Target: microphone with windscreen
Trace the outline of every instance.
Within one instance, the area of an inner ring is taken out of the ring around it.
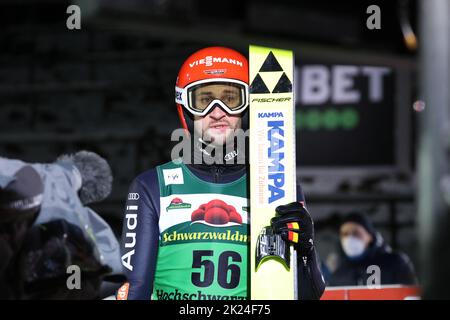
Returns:
[[[69,167],[74,166],[78,172],[75,172],[76,177],[79,188],[78,194],[80,199],[83,204],[88,204],[101,201],[107,198],[111,192],[113,179],[111,169],[107,161],[94,152],[84,151],[80,151],[71,155],[64,155],[58,158],[56,162],[61,165]]]

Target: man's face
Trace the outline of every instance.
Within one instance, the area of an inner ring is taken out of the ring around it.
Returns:
[[[195,116],[194,128],[197,134],[201,136],[205,141],[209,141],[215,145],[222,145],[228,141],[233,135],[235,129],[241,129],[242,123],[241,114],[235,115],[231,115],[224,111],[220,106],[216,106],[204,117]],[[240,102],[240,92],[238,88],[227,85],[215,84],[198,89],[196,93],[196,104],[206,105],[215,99],[219,99],[230,107]]]
[[[364,243],[366,248],[370,244],[373,239],[372,235],[362,226],[357,223],[351,222],[345,222],[340,228],[340,235],[341,241],[345,238],[351,236],[352,236],[359,239],[360,240]]]

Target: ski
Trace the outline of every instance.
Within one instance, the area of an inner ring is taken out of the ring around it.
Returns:
[[[249,139],[250,149],[250,232],[251,238],[250,263],[251,285],[250,296],[252,300],[292,300],[297,298],[296,286],[296,259],[294,249],[283,241],[280,236],[273,234],[270,225],[270,220],[274,215],[276,206],[296,201],[295,123],[295,110],[293,89],[294,59],[292,51],[250,45],[249,50],[249,75],[250,85],[249,102],[250,134]]]

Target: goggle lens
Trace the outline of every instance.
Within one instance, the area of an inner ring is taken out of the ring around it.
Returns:
[[[218,100],[227,106],[231,110],[237,110],[245,105],[246,101],[245,94],[245,87],[237,83],[211,82],[213,83],[200,84],[189,89],[187,93],[190,107],[195,110],[200,112],[206,109],[213,101]]]

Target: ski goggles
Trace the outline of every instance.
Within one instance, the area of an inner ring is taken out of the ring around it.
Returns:
[[[213,106],[218,105],[224,109],[227,113],[235,115],[244,111],[248,105],[248,84],[239,80],[229,79],[210,79],[206,80],[201,80],[190,84],[183,88],[176,87],[176,92],[175,99],[176,103],[181,104],[190,112],[194,115],[199,116],[204,116],[210,111]]]

